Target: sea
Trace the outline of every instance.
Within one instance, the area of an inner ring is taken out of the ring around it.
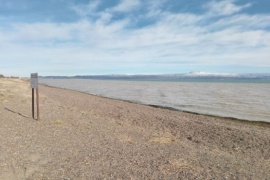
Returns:
[[[229,117],[244,120],[255,121],[270,122],[270,74],[221,74],[195,73],[191,72],[186,74],[158,75],[94,75],[66,77],[53,76],[39,77],[39,83],[51,86],[74,90],[95,95],[134,102],[140,104],[151,105],[178,110],[223,117]]]

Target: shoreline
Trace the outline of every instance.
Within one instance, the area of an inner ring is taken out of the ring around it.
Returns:
[[[162,179],[226,179],[270,179],[269,171],[270,165],[270,133],[268,124],[261,126],[257,123],[253,124],[242,121],[229,120],[225,118],[201,115],[138,104],[120,100],[111,99],[77,91],[41,85],[39,89],[40,97],[40,121],[31,118],[31,89],[28,81],[16,80],[0,80],[0,118],[1,122],[0,131],[0,179],[27,179],[31,180],[40,179]]]
[[[103,98],[114,100],[123,101],[121,102],[126,102],[134,104],[147,106],[156,108],[165,109],[169,110],[174,111],[182,112],[196,115],[200,115],[212,117],[217,118],[221,118],[225,119],[229,121],[237,121],[241,123],[245,123],[254,125],[266,127],[270,128],[270,122],[264,121],[260,121],[244,119],[232,117],[226,116],[222,116],[209,114],[199,113],[191,111],[178,109],[172,107],[164,106],[149,104],[144,104],[139,102],[128,100],[121,99],[117,98],[114,98],[103,96],[98,95],[85,92],[82,91],[65,88],[53,86],[45,84],[39,84],[42,86],[46,86],[52,88],[60,89],[82,93],[84,94],[98,97]]]

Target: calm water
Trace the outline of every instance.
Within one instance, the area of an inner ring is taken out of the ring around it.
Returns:
[[[270,122],[270,84],[250,83],[232,83],[182,82],[162,82],[140,81],[127,81],[105,80],[77,79],[39,79],[40,83],[58,87],[76,90],[92,94],[113,98],[133,101],[138,103],[156,105],[170,107],[182,110],[190,111],[204,114],[208,114],[242,119],[256,121],[265,121]]]

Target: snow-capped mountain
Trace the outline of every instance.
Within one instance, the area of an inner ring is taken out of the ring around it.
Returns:
[[[183,76],[188,77],[240,77],[240,74],[232,73],[218,73],[202,72],[190,72],[186,74],[183,74]]]

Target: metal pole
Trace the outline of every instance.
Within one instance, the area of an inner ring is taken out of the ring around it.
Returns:
[[[34,88],[32,88],[32,117],[34,120]]]
[[[39,120],[39,91],[37,87],[36,90],[36,96],[37,100],[36,98],[37,108],[37,120]]]

